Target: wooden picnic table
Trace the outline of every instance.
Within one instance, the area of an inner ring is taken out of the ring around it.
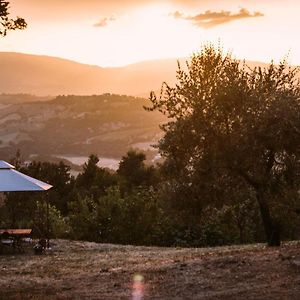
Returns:
[[[7,233],[10,236],[30,236],[32,232],[32,229],[0,229],[0,235],[3,235],[3,233]]]
[[[32,229],[0,229],[0,242],[2,245],[11,246],[15,249],[16,249],[20,252],[23,252],[24,250],[22,246],[23,238],[30,237],[32,232]]]

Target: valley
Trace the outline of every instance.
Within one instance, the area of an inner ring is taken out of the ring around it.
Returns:
[[[142,107],[150,104],[146,99],[112,94],[104,94],[97,96],[59,96],[50,100],[15,103],[19,101],[3,101],[0,110],[0,156],[8,160],[19,149],[25,160],[41,160],[56,161],[62,159],[76,166],[84,163],[90,154],[96,154],[101,157],[100,162],[101,166],[116,169],[120,159],[130,149],[138,149],[145,152],[150,162],[154,160],[157,152],[151,145],[156,144],[162,134],[159,125],[167,120],[162,115],[156,112],[148,112]]]

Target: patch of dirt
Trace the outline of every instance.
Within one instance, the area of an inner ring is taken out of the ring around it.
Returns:
[[[26,254],[4,255],[0,256],[0,299],[132,299],[136,300],[149,299],[299,299],[300,291],[300,242],[289,242],[278,248],[268,248],[261,244],[240,246],[209,248],[170,248],[125,246],[74,241],[58,240],[52,240],[52,249],[43,255],[37,256],[28,250]]]

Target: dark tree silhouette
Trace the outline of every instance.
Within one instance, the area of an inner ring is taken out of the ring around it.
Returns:
[[[9,2],[7,1],[0,0],[0,20],[1,18],[0,27],[0,36],[2,36],[3,37],[7,35],[7,31],[12,30],[20,29],[24,29],[28,26],[26,22],[23,18],[19,17],[13,19],[9,17]]]
[[[149,186],[155,184],[156,178],[155,169],[151,166],[147,166],[145,163],[146,157],[144,153],[133,150],[129,150],[126,155],[122,157],[118,168],[117,173],[121,178],[122,190],[126,190],[130,192],[134,188],[140,186]]]
[[[116,184],[116,179],[114,175],[106,169],[97,166],[99,159],[96,155],[93,154],[89,156],[88,162],[84,164],[83,168],[83,172],[79,174],[76,180],[76,185],[79,190],[82,190],[85,195],[92,197],[95,199],[106,194],[106,190],[110,187]]]
[[[220,202],[226,198],[226,186],[233,187],[232,183],[238,180],[245,183],[249,190],[257,198],[268,244],[271,246],[280,245],[280,224],[273,209],[288,202],[299,201],[298,193],[300,170],[300,88],[295,79],[296,70],[288,67],[285,62],[276,67],[272,62],[266,69],[256,68],[251,70],[229,55],[223,55],[222,50],[207,45],[187,63],[187,72],[180,67],[177,73],[178,84],[173,88],[164,83],[160,97],[151,92],[152,107],[148,110],[158,110],[170,118],[170,122],[163,126],[165,134],[159,144],[160,153],[166,158],[164,166],[176,187],[184,186],[190,198],[198,196],[197,201],[210,196],[212,200],[216,190],[223,190],[225,194],[218,193]]]

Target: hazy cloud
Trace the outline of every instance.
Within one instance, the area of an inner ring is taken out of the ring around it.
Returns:
[[[95,27],[105,27],[111,23],[111,22],[116,20],[116,17],[115,16],[111,16],[109,17],[102,17],[98,22],[94,23],[93,27],[94,26]]]
[[[210,28],[226,23],[236,20],[247,18],[259,17],[264,16],[261,12],[256,12],[250,13],[247,9],[243,8],[241,8],[239,12],[235,13],[233,13],[229,11],[212,11],[208,10],[203,13],[193,16],[187,16],[182,13],[178,11],[175,12],[170,14],[172,16],[177,19],[182,19],[190,21],[195,25],[206,29]]]

